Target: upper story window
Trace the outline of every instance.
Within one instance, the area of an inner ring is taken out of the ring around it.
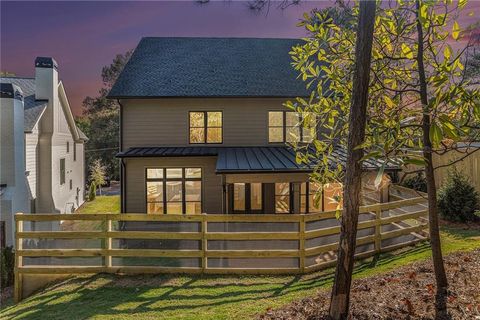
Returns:
[[[73,146],[73,160],[76,161],[77,155],[76,144],[74,141]]]
[[[308,143],[312,141],[315,136],[316,130],[316,118],[314,114],[310,113],[302,113],[291,111],[269,111],[269,143],[283,143],[287,142],[290,143],[301,142]]]
[[[68,140],[66,143],[66,152],[69,153],[70,149],[70,145]]]
[[[197,111],[189,113],[189,144],[217,144],[223,142],[223,126],[222,111]]]
[[[60,158],[60,185],[66,184],[65,183],[66,179],[66,175],[65,160],[63,157],[61,160]]]

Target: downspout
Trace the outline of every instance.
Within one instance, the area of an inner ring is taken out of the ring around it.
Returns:
[[[125,213],[126,209],[126,192],[125,175],[126,177],[125,163],[123,158],[120,158],[120,169],[121,201],[121,213]],[[120,99],[117,99],[117,103],[118,103],[120,107],[119,118],[120,125],[119,126],[119,152],[123,152],[123,106],[120,101]]]

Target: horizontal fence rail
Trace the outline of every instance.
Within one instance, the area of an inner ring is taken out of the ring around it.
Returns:
[[[15,300],[19,302],[28,290],[23,276],[42,275],[59,275],[89,273],[122,273],[129,274],[154,273],[267,274],[303,273],[318,270],[335,264],[340,228],[336,210],[309,214],[209,214],[187,215],[107,214],[19,214],[15,216],[16,232]],[[394,188],[388,197],[393,201],[362,206],[358,228],[356,258],[365,258],[381,252],[395,249],[427,239],[428,222],[426,201],[423,195],[404,188]]]

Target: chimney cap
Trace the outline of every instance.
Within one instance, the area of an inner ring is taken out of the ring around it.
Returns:
[[[51,57],[37,57],[35,60],[35,67],[44,68],[52,68],[56,70],[58,70],[58,65],[56,61]]]
[[[20,100],[23,100],[23,93],[21,89],[17,86],[11,83],[0,83],[0,98],[8,98]]]

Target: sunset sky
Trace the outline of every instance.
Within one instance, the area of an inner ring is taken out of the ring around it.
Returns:
[[[8,2],[0,1],[1,34],[0,67],[2,71],[12,72],[19,76],[34,76],[34,60],[36,56],[50,56],[55,58],[59,65],[60,78],[64,81],[70,102],[75,114],[80,114],[82,101],[86,95],[95,95],[101,85],[100,74],[102,66],[109,64],[115,55],[134,48],[141,38],[147,36],[242,37],[260,37],[287,38],[300,37],[305,34],[302,28],[296,26],[302,14],[316,7],[325,7],[331,5],[332,1],[302,1],[300,5],[290,7],[284,10],[276,8],[278,3],[272,2],[268,15],[261,13],[255,13],[248,9],[247,3],[242,1],[213,1],[202,5],[192,0],[185,1],[138,1],[134,2],[120,1],[83,2],[69,1],[48,2],[44,1],[29,2],[25,1]],[[480,1],[472,1],[468,6],[464,16],[459,23],[464,26],[474,23],[480,15]],[[467,13],[474,11],[474,15],[468,17]]]

